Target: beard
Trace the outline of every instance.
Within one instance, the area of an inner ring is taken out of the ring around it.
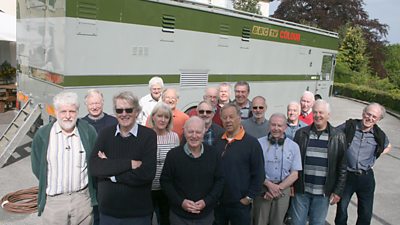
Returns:
[[[77,118],[73,118],[75,119],[65,120],[59,119],[57,120],[60,126],[64,131],[68,131],[72,130],[75,126],[76,124]]]

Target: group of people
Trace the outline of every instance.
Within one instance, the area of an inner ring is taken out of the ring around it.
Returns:
[[[217,87],[206,87],[203,98],[196,107],[185,114],[176,107],[179,100],[178,92],[172,88],[165,88],[161,77],[153,77],[149,82],[149,94],[139,100],[131,91],[120,92],[112,98],[115,117],[103,112],[104,101],[101,91],[90,89],[85,98],[88,115],[78,120],[80,105],[78,95],[72,92],[61,92],[54,97],[54,103],[56,120],[40,128],[35,135],[32,144],[32,170],[39,181],[38,212],[45,224],[80,224],[123,225],[127,224],[150,225],[156,214],[158,224],[187,225],[194,224],[215,225],[275,225],[284,224],[285,216],[293,225],[312,225],[325,224],[329,205],[337,204],[335,224],[347,224],[347,209],[352,195],[356,193],[358,200],[358,225],[370,224],[372,213],[375,183],[372,167],[379,156],[390,151],[391,146],[386,135],[377,124],[385,115],[385,108],[377,103],[371,103],[364,108],[361,119],[350,119],[335,128],[329,123],[330,105],[323,99],[316,100],[313,93],[305,91],[299,100],[288,103],[286,114],[275,112],[266,120],[267,103],[265,97],[257,96],[249,101],[250,87],[246,81],[237,82],[234,87],[234,100],[230,100],[230,85],[224,82]]]

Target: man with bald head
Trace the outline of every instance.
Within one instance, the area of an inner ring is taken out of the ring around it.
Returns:
[[[260,138],[266,136],[268,132],[269,128],[268,121],[265,117],[265,114],[267,110],[267,106],[265,98],[261,96],[257,96],[253,98],[252,103],[252,113],[253,117],[250,118],[242,121],[242,125],[246,132],[256,138]]]
[[[310,224],[317,225],[324,225],[326,217],[328,212],[329,204],[333,205],[340,201],[344,188],[346,180],[346,139],[344,133],[338,129],[331,126],[328,121],[330,117],[330,104],[323,100],[317,100],[313,106],[313,110],[314,122],[309,126],[300,129],[296,132],[294,140],[299,146],[302,158],[302,166],[303,170],[299,172],[298,180],[294,183],[295,194],[292,200],[289,214],[292,219],[291,224],[296,225],[302,225],[306,224],[308,219]]]
[[[187,120],[184,126],[184,135],[187,143],[173,149],[168,152],[160,179],[162,188],[168,197],[171,211],[170,216],[170,224],[190,224],[209,225],[213,223],[214,219],[214,208],[221,193],[223,188],[223,180],[219,164],[220,157],[217,151],[210,146],[202,144],[204,134],[206,130],[204,122],[201,118],[194,116]]]
[[[205,90],[203,97],[203,100],[206,101],[210,102],[211,105],[214,112],[213,114],[212,121],[216,124],[220,126],[222,126],[222,122],[220,116],[220,108],[218,104],[219,95],[219,91],[218,88],[214,87],[207,87]],[[188,114],[190,117],[196,115],[198,115],[198,111],[196,109],[192,109],[192,110],[188,112]]]
[[[301,113],[299,117],[299,119],[308,125],[312,124],[313,122],[313,115],[312,108],[315,100],[314,95],[313,93],[309,91],[305,91],[300,99]]]
[[[286,137],[293,140],[296,131],[301,128],[307,126],[307,124],[300,120],[299,119],[301,108],[299,103],[295,101],[293,101],[289,103],[287,107],[287,127],[285,131]]]
[[[348,206],[353,194],[356,193],[357,199],[358,216],[356,225],[366,225],[370,224],[373,210],[373,202],[375,186],[375,181],[373,167],[380,155],[388,153],[391,149],[391,145],[386,134],[381,129],[377,124],[380,120],[384,118],[386,111],[384,107],[377,103],[372,103],[364,108],[361,119],[350,119],[338,127],[340,129],[345,132],[348,149],[346,152],[347,158],[347,177],[346,184],[342,198],[338,205],[336,213],[335,223],[339,225],[343,225],[347,224],[348,215],[347,210]]]

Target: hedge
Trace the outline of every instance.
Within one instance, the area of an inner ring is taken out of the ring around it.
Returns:
[[[395,111],[400,113],[400,94],[396,93],[390,93],[386,91],[379,90],[371,88],[367,86],[363,86],[350,83],[338,83],[334,82],[334,95],[341,95],[369,102],[376,102],[381,104],[387,108]]]

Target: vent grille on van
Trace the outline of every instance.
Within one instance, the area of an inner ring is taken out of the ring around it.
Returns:
[[[95,19],[97,19],[97,5],[96,1],[90,0],[79,0],[78,3],[78,18]]]
[[[244,41],[249,42],[250,40],[251,31],[250,28],[244,27],[242,30],[242,41]]]
[[[197,87],[201,86],[202,87],[206,87],[208,82],[208,75],[207,73],[197,72],[190,72],[188,73],[182,73],[180,77],[180,86],[183,87]]]
[[[176,21],[174,16],[167,15],[163,15],[162,20],[162,30],[163,32],[174,33],[175,25],[175,21]]]

